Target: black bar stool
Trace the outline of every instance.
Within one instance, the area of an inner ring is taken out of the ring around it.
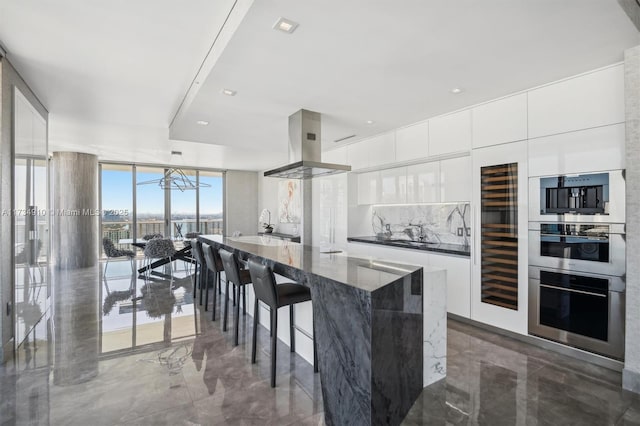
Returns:
[[[236,302],[235,308],[234,329],[234,345],[238,346],[239,337],[240,296],[241,287],[251,283],[251,278],[248,269],[242,269],[236,255],[221,248],[219,252],[223,265],[226,277],[225,294],[225,307],[223,325],[223,331],[227,331],[229,291],[229,282],[233,282]],[[246,314],[246,292],[243,292],[243,313]]]
[[[208,270],[214,273],[213,303],[212,314],[212,321],[215,321],[216,311],[217,295],[221,293],[221,274],[224,270],[222,260],[217,249],[210,245],[203,243],[202,246],[202,250],[206,266]],[[208,288],[207,286],[205,301],[208,303]],[[216,283],[218,290],[216,293]]]
[[[207,289],[207,296],[208,296],[207,273],[207,269],[203,255],[202,248],[202,244],[199,240],[194,238],[195,239],[190,240],[192,254],[196,262],[195,271],[195,279],[193,292],[194,298],[196,294],[196,284],[200,291],[199,298],[199,304],[202,305],[203,280]],[[208,308],[205,303],[205,312]]]
[[[275,387],[277,332],[277,309],[284,306],[290,306],[290,348],[291,352],[295,352],[294,325],[294,304],[311,300],[311,293],[309,288],[295,283],[286,283],[276,284],[275,277],[271,268],[261,264],[254,260],[250,259],[248,265],[256,298],[254,308],[253,340],[252,341],[252,363],[256,363],[256,348],[259,306],[259,301],[266,303],[270,308],[270,312],[272,328],[271,341],[271,387]],[[316,340],[314,335],[314,372],[318,372],[317,361]]]

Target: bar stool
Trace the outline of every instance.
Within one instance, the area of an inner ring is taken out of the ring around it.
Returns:
[[[203,278],[205,283],[207,283],[207,270],[204,259],[202,249],[202,243],[195,238],[190,240],[191,250],[193,257],[196,261],[195,268],[195,277],[193,291],[194,298],[196,294],[196,286],[199,287],[200,292],[199,297],[199,304],[202,305]],[[205,311],[209,308],[205,305]]]
[[[223,325],[223,331],[227,331],[229,291],[229,282],[233,282],[236,302],[235,308],[234,331],[234,345],[237,346],[239,339],[240,294],[241,287],[251,283],[250,272],[246,269],[242,269],[236,255],[221,248],[219,252],[223,265],[226,277],[225,296],[225,307]],[[243,313],[246,314],[246,292],[243,292]]]
[[[203,243],[202,246],[202,251],[205,261],[206,266],[208,270],[214,273],[213,303],[212,314],[212,321],[215,321],[216,312],[217,294],[221,294],[221,274],[224,270],[221,257],[217,249],[210,245]],[[205,301],[208,305],[208,284],[207,286]],[[218,290],[216,293],[216,283]]]
[[[259,306],[258,300],[264,302],[269,306],[272,326],[271,343],[271,387],[275,387],[277,332],[277,309],[286,306],[290,306],[290,348],[291,352],[295,352],[294,325],[294,304],[311,300],[310,288],[292,282],[286,283],[276,284],[274,273],[270,267],[262,264],[250,258],[248,265],[256,298],[254,307],[252,351],[252,363],[256,363],[256,349]],[[317,352],[316,347],[316,340],[314,335],[314,372],[318,372]]]

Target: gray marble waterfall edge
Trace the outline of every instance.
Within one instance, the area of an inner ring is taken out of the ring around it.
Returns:
[[[422,301],[423,295],[422,268],[381,261],[372,261],[342,256],[319,255],[315,249],[293,243],[286,245],[286,252],[298,251],[294,256],[286,258],[281,255],[281,248],[239,242],[233,239],[201,235],[200,241],[235,252],[242,259],[252,258],[272,267],[275,272],[311,288],[321,381],[326,424],[331,425],[399,425],[422,391],[423,369],[423,334]],[[371,291],[362,276],[377,282]],[[297,259],[291,264],[283,263],[286,259]],[[342,276],[345,279],[335,279],[325,275]]]

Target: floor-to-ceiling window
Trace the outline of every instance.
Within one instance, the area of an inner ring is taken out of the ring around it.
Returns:
[[[47,299],[50,293],[48,276],[49,232],[48,187],[47,130],[46,121],[16,87],[14,97],[15,104],[14,175],[13,187],[14,191],[14,210],[11,214],[14,228],[14,262],[15,338],[17,350],[15,356],[27,365],[36,366],[37,357],[35,351],[40,341],[46,341],[49,330],[42,318],[47,308]],[[8,234],[3,238],[11,238]]]
[[[223,213],[223,172],[191,169],[180,169],[185,177],[195,185],[194,189],[171,188],[166,179],[171,167],[101,163],[101,182],[102,236],[111,239],[118,248],[142,251],[129,244],[147,234],[159,234],[175,240],[176,249],[182,247],[182,241],[191,233],[221,234]],[[170,283],[157,274],[147,281],[131,275],[130,265],[125,258],[118,261],[110,261],[107,272],[103,268],[101,288],[102,299],[101,352],[108,353],[194,335],[192,284],[187,265],[177,260],[174,265],[174,279]],[[137,267],[142,266],[139,258]]]

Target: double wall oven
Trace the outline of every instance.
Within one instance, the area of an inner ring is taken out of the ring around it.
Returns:
[[[531,178],[530,186],[531,191],[529,237],[529,333],[613,358],[622,359],[624,355],[624,315],[626,256],[624,216],[624,182],[622,170],[590,174]]]

